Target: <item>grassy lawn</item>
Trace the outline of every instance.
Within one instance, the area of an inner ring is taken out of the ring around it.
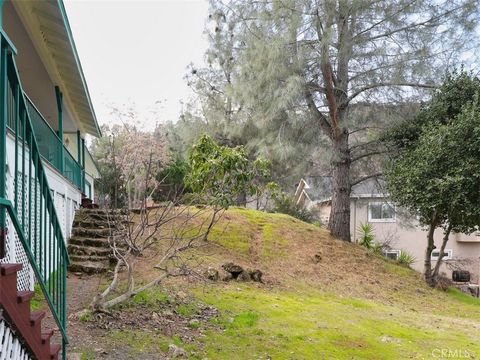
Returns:
[[[228,286],[197,291],[197,296],[204,301],[217,307],[225,314],[221,321],[225,332],[210,331],[205,341],[205,355],[210,359],[299,359],[430,359],[434,349],[457,349],[467,351],[471,354],[480,354],[480,335],[478,331],[479,322],[475,322],[475,330],[471,321],[461,321],[456,316],[445,313],[436,315],[428,312],[409,311],[364,300],[340,297],[305,288],[299,291],[288,291],[268,290],[246,285],[233,284]],[[463,300],[450,299],[451,305],[458,306],[455,312],[460,311],[467,313],[480,312],[480,303],[466,304],[464,296],[453,294]]]
[[[230,209],[214,230],[209,241],[218,243],[196,255],[203,264],[220,270],[223,263],[232,261],[248,269],[259,269],[263,271],[266,284],[219,281],[215,283],[189,282],[179,278],[162,288],[154,288],[140,294],[122,306],[127,324],[134,316],[145,316],[149,320],[154,312],[162,315],[166,305],[182,323],[172,333],[165,332],[164,325],[146,325],[140,320],[137,325],[121,326],[101,334],[108,352],[117,359],[157,359],[159,354],[167,354],[171,343],[187,351],[189,359],[427,359],[442,358],[441,350],[447,350],[445,358],[480,358],[480,301],[454,289],[444,292],[427,288],[420,274],[393,261],[370,253],[360,246],[333,239],[325,230],[287,216],[242,209]],[[219,311],[219,315],[196,322],[189,322],[199,314],[199,304],[212,306]],[[150,266],[145,266],[137,281],[148,281],[152,275]],[[188,294],[190,300],[178,302],[175,298],[177,290]],[[84,359],[91,359],[90,349],[84,349]],[[312,261],[313,255],[319,255],[321,261]],[[173,293],[167,294],[163,291],[167,288]]]

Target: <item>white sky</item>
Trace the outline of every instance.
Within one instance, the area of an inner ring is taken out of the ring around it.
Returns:
[[[177,120],[181,108],[180,101],[188,98],[191,93],[184,79],[187,65],[192,62],[197,65],[203,63],[203,55],[207,47],[207,41],[203,33],[205,22],[208,15],[208,4],[206,0],[189,0],[123,1],[105,0],[101,1],[89,0],[65,0],[65,6],[98,120],[100,124],[112,122],[109,103],[120,107],[134,103],[149,129],[153,129],[154,121]],[[154,108],[159,110],[160,118],[154,120],[150,114]]]

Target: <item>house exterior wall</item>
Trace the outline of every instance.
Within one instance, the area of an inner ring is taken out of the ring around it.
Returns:
[[[426,230],[422,229],[418,221],[413,217],[400,208],[396,207],[396,214],[394,222],[370,221],[368,215],[368,207],[369,203],[381,202],[385,200],[380,198],[359,198],[351,200],[351,227],[352,241],[357,242],[359,237],[358,230],[361,224],[368,223],[372,224],[374,231],[376,240],[383,243],[387,242],[390,246],[392,250],[404,250],[414,256],[416,260],[411,267],[418,271],[423,272],[426,244]],[[460,234],[452,234],[445,248],[452,251],[452,259],[444,261],[441,267],[441,272],[451,279],[452,269],[457,267],[470,271],[472,276],[472,282],[478,283],[480,275],[480,237],[475,234],[470,235]],[[435,233],[435,247],[440,250],[443,234],[440,228]],[[431,264],[435,264],[434,259]]]

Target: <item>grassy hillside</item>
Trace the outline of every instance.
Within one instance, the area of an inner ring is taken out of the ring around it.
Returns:
[[[382,257],[373,255],[358,246],[331,238],[327,231],[285,215],[271,214],[242,209],[230,209],[214,230],[211,238],[212,244],[200,254],[202,267],[219,267],[225,262],[232,261],[248,268],[259,268],[264,274],[266,284],[231,282],[206,283],[197,281],[175,280],[166,288],[153,289],[137,297],[122,309],[133,317],[141,309],[142,314],[164,311],[164,304],[169,304],[177,316],[184,316],[189,332],[181,334],[167,333],[163,327],[139,326],[120,326],[102,334],[108,355],[122,347],[122,358],[156,359],[159,353],[168,351],[168,344],[173,343],[185,349],[191,359],[430,359],[441,353],[436,349],[448,349],[470,355],[480,354],[480,302],[456,291],[444,292],[433,290],[425,286],[419,274]],[[171,286],[186,293],[189,300],[182,300],[180,305],[168,299]],[[201,312],[210,308],[219,309],[218,316],[197,319]],[[84,348],[84,359],[97,358]],[[322,259],[318,262],[312,261],[315,254]]]

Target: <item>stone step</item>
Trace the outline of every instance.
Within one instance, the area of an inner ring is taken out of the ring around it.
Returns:
[[[108,255],[104,256],[88,255],[84,255],[72,254],[70,256],[71,261],[74,262],[78,263],[83,262],[81,263],[87,262],[91,262],[104,264],[106,262],[107,266],[109,264],[110,260],[109,256]]]
[[[76,215],[76,219],[84,221],[87,221],[95,223],[101,222],[105,223],[109,223],[113,224],[118,223],[123,223],[127,221],[128,220],[125,216],[121,216],[104,214],[82,214],[84,213]]]
[[[89,246],[96,247],[105,248],[109,249],[110,247],[108,239],[104,238],[94,238],[86,237],[72,236],[69,240],[69,244],[83,246]]]
[[[80,209],[79,212],[86,213],[104,213],[123,214],[127,214],[128,212],[128,210],[124,209],[114,209],[96,208],[87,208],[83,209]]]
[[[73,222],[72,229],[77,227],[82,228],[92,228],[103,229],[108,228],[112,224],[108,222],[101,220],[93,221],[95,220],[88,219],[82,218],[84,219],[76,220]]]
[[[69,270],[73,272],[81,272],[89,274],[102,273],[107,271],[110,269],[108,261],[99,262],[87,261],[75,262],[77,261],[72,261],[69,266]]]
[[[126,227],[129,223],[133,223],[133,221],[123,220],[112,221],[93,219],[83,217],[85,218],[75,218],[72,228],[80,227],[78,228],[87,228],[106,229],[114,227],[116,228],[120,227],[122,228]]]
[[[88,237],[76,236],[72,236],[69,240],[69,245],[77,245],[81,247],[94,247],[106,249],[110,249],[110,244],[107,238],[98,238]],[[125,243],[121,244],[122,243],[116,243],[117,247],[122,248],[128,247]]]
[[[96,228],[92,227],[88,228],[79,227],[76,227],[72,228],[72,235],[75,236],[81,237],[100,238],[107,238],[111,235],[111,231],[110,228]]]
[[[91,246],[86,246],[73,244],[69,244],[68,249],[69,254],[81,255],[98,256],[102,256],[106,257],[110,255],[112,251],[109,247],[107,248]]]

